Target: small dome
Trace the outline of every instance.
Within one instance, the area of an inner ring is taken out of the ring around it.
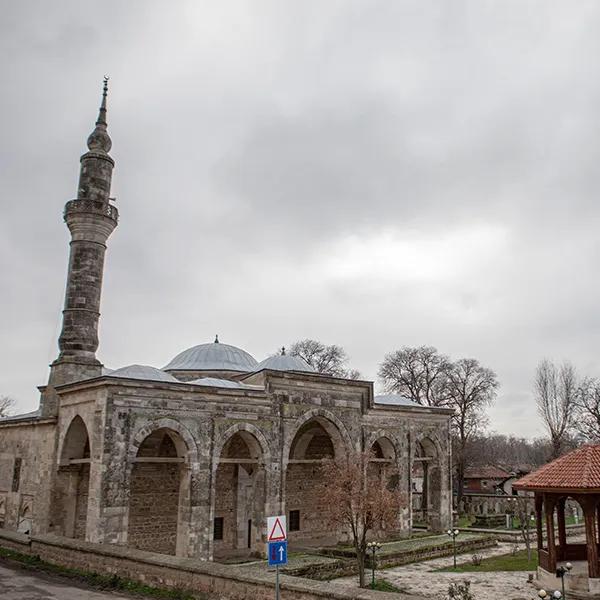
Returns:
[[[210,377],[205,377],[186,382],[187,383],[195,385],[215,387],[229,388],[244,389],[252,389],[261,386],[254,386],[243,384],[244,383],[229,380]]]
[[[153,381],[161,381],[173,383],[179,383],[179,381],[171,375],[161,370],[151,366],[133,364],[111,371],[107,376],[111,378],[115,377],[116,378],[135,379]]]
[[[271,356],[259,363],[255,369],[255,371],[266,369],[281,371],[312,372],[312,373],[316,372],[314,368],[308,364],[305,360],[300,357],[286,354],[278,354],[280,355]]]
[[[163,370],[210,371],[226,371],[251,372],[255,370],[257,362],[250,354],[237,347],[221,343],[216,340],[214,342],[195,346],[183,351],[174,358],[170,362]]]

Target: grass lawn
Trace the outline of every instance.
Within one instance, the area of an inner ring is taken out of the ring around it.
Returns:
[[[398,587],[391,583],[385,580],[379,579],[375,579],[375,587],[371,588],[370,581],[368,587],[370,589],[374,589],[378,591],[389,592],[401,593],[405,593],[406,590]]]
[[[449,567],[437,570],[440,572],[480,572],[503,571],[534,571],[537,567],[537,552],[533,549],[531,562],[527,560],[527,550],[521,550],[513,554],[509,554],[496,556],[484,559],[479,566],[474,565],[470,563],[458,565],[456,569]]]

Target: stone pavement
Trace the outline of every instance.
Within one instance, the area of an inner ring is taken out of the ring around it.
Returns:
[[[31,571],[10,566],[6,563],[0,561],[0,600],[131,600],[131,597],[119,595],[108,592],[94,591],[77,582],[57,576],[50,575],[37,571]]]
[[[537,598],[537,590],[528,581],[528,572],[475,572],[457,573],[445,572],[439,573],[434,571],[440,568],[452,566],[453,560],[451,556],[378,571],[375,576],[379,579],[384,579],[394,584],[407,593],[431,597],[446,598],[448,587],[451,582],[462,582],[466,580],[471,581],[471,588],[476,600],[528,600]],[[496,547],[476,552],[484,557],[510,553],[513,548],[513,544],[500,544]],[[348,577],[335,580],[335,583],[349,587],[357,587],[356,577]],[[470,563],[470,555],[457,556],[458,564]]]

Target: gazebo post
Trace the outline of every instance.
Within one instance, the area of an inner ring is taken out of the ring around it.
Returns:
[[[541,493],[535,492],[535,506],[536,516],[537,538],[537,545],[538,551],[543,549],[543,536],[542,517],[543,501],[543,497]]]
[[[598,562],[598,555],[596,531],[596,503],[594,497],[582,497],[579,501],[582,506],[584,514],[587,549],[588,573],[590,579],[594,578],[596,579],[600,577],[600,570]]]
[[[557,504],[557,513],[558,535],[558,539],[559,545],[557,554],[558,560],[566,560],[567,556],[567,548],[566,527],[565,512],[566,498],[560,498]]]
[[[547,539],[549,566],[550,573],[556,570],[557,557],[555,536],[554,519],[554,511],[556,500],[555,498],[548,494],[544,494],[545,515],[546,519]]]

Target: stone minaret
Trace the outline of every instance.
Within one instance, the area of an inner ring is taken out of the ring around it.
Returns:
[[[107,131],[106,109],[108,78],[105,78],[101,105],[95,127],[87,141],[88,152],[82,155],[77,198],[67,202],[64,211],[64,219],[71,233],[70,252],[63,316],[63,324],[58,343],[60,352],[58,358],[52,363],[48,386],[42,390],[42,414],[47,417],[56,413],[56,397],[54,386],[82,379],[101,375],[102,365],[95,355],[98,345],[98,327],[106,241],[118,223],[118,211],[110,202],[112,171],[115,163],[109,155],[112,143]]]

